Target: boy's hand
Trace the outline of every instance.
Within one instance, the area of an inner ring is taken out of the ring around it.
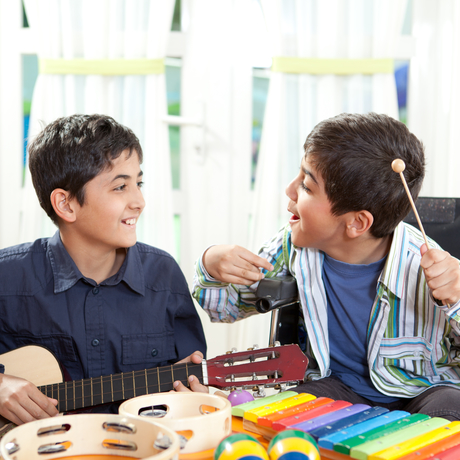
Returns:
[[[214,278],[222,282],[244,285],[250,285],[263,279],[264,275],[260,271],[260,267],[270,271],[274,269],[272,265],[265,259],[254,254],[248,250],[240,246],[234,245],[217,245],[209,248],[205,253],[203,257],[203,263],[208,273]]]
[[[47,397],[34,385],[29,381],[16,377],[4,374],[0,374],[0,414],[17,425],[58,415],[58,411],[55,406],[58,404],[57,400]]]
[[[427,250],[426,244],[421,245],[421,255],[422,253],[421,265],[424,270],[426,280],[434,298],[440,300],[445,304],[454,305],[460,298],[460,268],[458,260],[451,256],[448,252],[437,249],[433,249]]]
[[[198,378],[192,375],[188,379],[190,385],[190,389],[183,385],[181,381],[175,381],[173,384],[175,391],[191,391],[198,392],[209,393],[208,387],[200,383]],[[191,362],[196,364],[200,364],[203,359],[203,355],[200,351],[196,351],[186,358],[183,359],[176,364],[180,363],[184,363]]]

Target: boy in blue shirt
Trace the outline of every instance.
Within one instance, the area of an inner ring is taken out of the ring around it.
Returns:
[[[145,205],[142,193],[142,150],[135,133],[105,115],[76,115],[59,119],[45,127],[29,146],[29,165],[34,186],[41,205],[59,229],[53,237],[0,250],[0,354],[27,345],[41,345],[50,350],[62,366],[68,380],[78,380],[167,365],[183,360],[199,363],[206,352],[206,344],[201,324],[180,268],[171,256],[162,250],[136,242],[136,225]],[[0,377],[0,415],[17,424],[57,415],[56,400],[45,396],[32,383],[20,378],[2,373]],[[116,404],[95,410],[117,411]],[[199,383],[196,379],[191,384],[192,388]]]
[[[318,124],[307,138],[299,173],[287,187],[288,209],[292,214],[289,224],[262,248],[258,256],[239,246],[213,246],[206,251],[197,265],[193,294],[214,321],[232,322],[256,313],[254,301],[257,282],[264,276],[293,275],[296,279],[307,336],[306,352],[311,360],[305,381],[296,390],[332,398],[443,417],[460,421],[460,314],[460,263],[433,242],[429,251],[420,232],[402,221],[412,208],[399,177],[391,168],[393,160],[400,157],[406,164],[405,177],[414,199],[418,196],[423,181],[425,164],[423,146],[405,125],[387,116],[370,113],[365,115],[343,114]]]

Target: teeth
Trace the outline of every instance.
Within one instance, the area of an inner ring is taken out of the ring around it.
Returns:
[[[124,222],[128,225],[134,225],[136,223],[136,219],[134,218],[130,219],[128,219]]]

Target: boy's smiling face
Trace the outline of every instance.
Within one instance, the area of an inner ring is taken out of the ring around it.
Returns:
[[[286,193],[290,200],[288,207],[288,211],[293,214],[290,220],[292,232],[292,241],[296,246],[316,248],[327,252],[341,242],[341,237],[345,224],[343,216],[334,216],[331,212],[331,205],[326,194],[322,177],[310,163],[308,157],[303,157],[299,173],[286,188]]]
[[[128,151],[124,151],[119,157],[112,162],[112,167],[103,171],[86,184],[84,203],[82,207],[73,199],[76,213],[76,219],[73,225],[75,234],[79,239],[85,242],[85,246],[109,251],[133,246],[136,242],[136,224],[144,208],[145,204],[141,189],[142,181],[142,172],[140,168],[139,157],[135,151],[128,157]]]

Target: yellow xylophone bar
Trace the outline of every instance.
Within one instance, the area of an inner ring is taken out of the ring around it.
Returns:
[[[250,410],[244,412],[244,418],[248,420],[253,422],[257,422],[259,417],[263,417],[269,414],[278,412],[316,399],[316,397],[310,394],[304,393],[300,393],[285,399],[281,400]]]
[[[460,421],[453,421],[447,425],[417,436],[378,452],[368,457],[368,460],[392,460],[400,458],[419,449],[460,432]]]
[[[358,445],[350,450],[348,455],[333,451],[319,446],[322,460],[344,460],[352,458],[360,460],[421,460],[430,459],[435,460],[437,452],[453,452],[457,447],[460,452],[460,422],[452,422],[438,417],[430,418],[421,414],[409,417],[414,419],[414,423],[402,423],[395,421],[380,426],[383,428],[370,428],[366,431],[366,427],[375,427],[391,418],[391,414],[402,411],[393,411],[384,415],[380,415],[371,420],[358,423],[348,431],[355,433],[359,432],[364,440],[369,433],[370,441]],[[289,411],[297,406],[307,405],[312,403],[299,403],[303,398],[289,397],[283,398],[283,402],[273,402],[273,400],[258,402],[259,410],[250,409],[250,420],[246,418],[246,411],[240,411],[245,419],[243,423],[246,430],[262,435],[269,439],[276,434],[275,430],[252,421],[256,414],[265,414],[258,418],[265,419],[272,415],[276,416],[279,412]],[[345,417],[327,426],[334,432],[334,423],[345,425],[347,421]],[[319,418],[329,414],[323,414],[317,418],[316,426],[321,426]],[[270,413],[268,406],[275,411]],[[460,453],[459,453],[456,460],[460,460]],[[345,435],[347,430],[342,430]],[[310,401],[314,402],[314,396]],[[379,434],[379,429],[383,434]],[[376,433],[370,436],[375,431]]]

